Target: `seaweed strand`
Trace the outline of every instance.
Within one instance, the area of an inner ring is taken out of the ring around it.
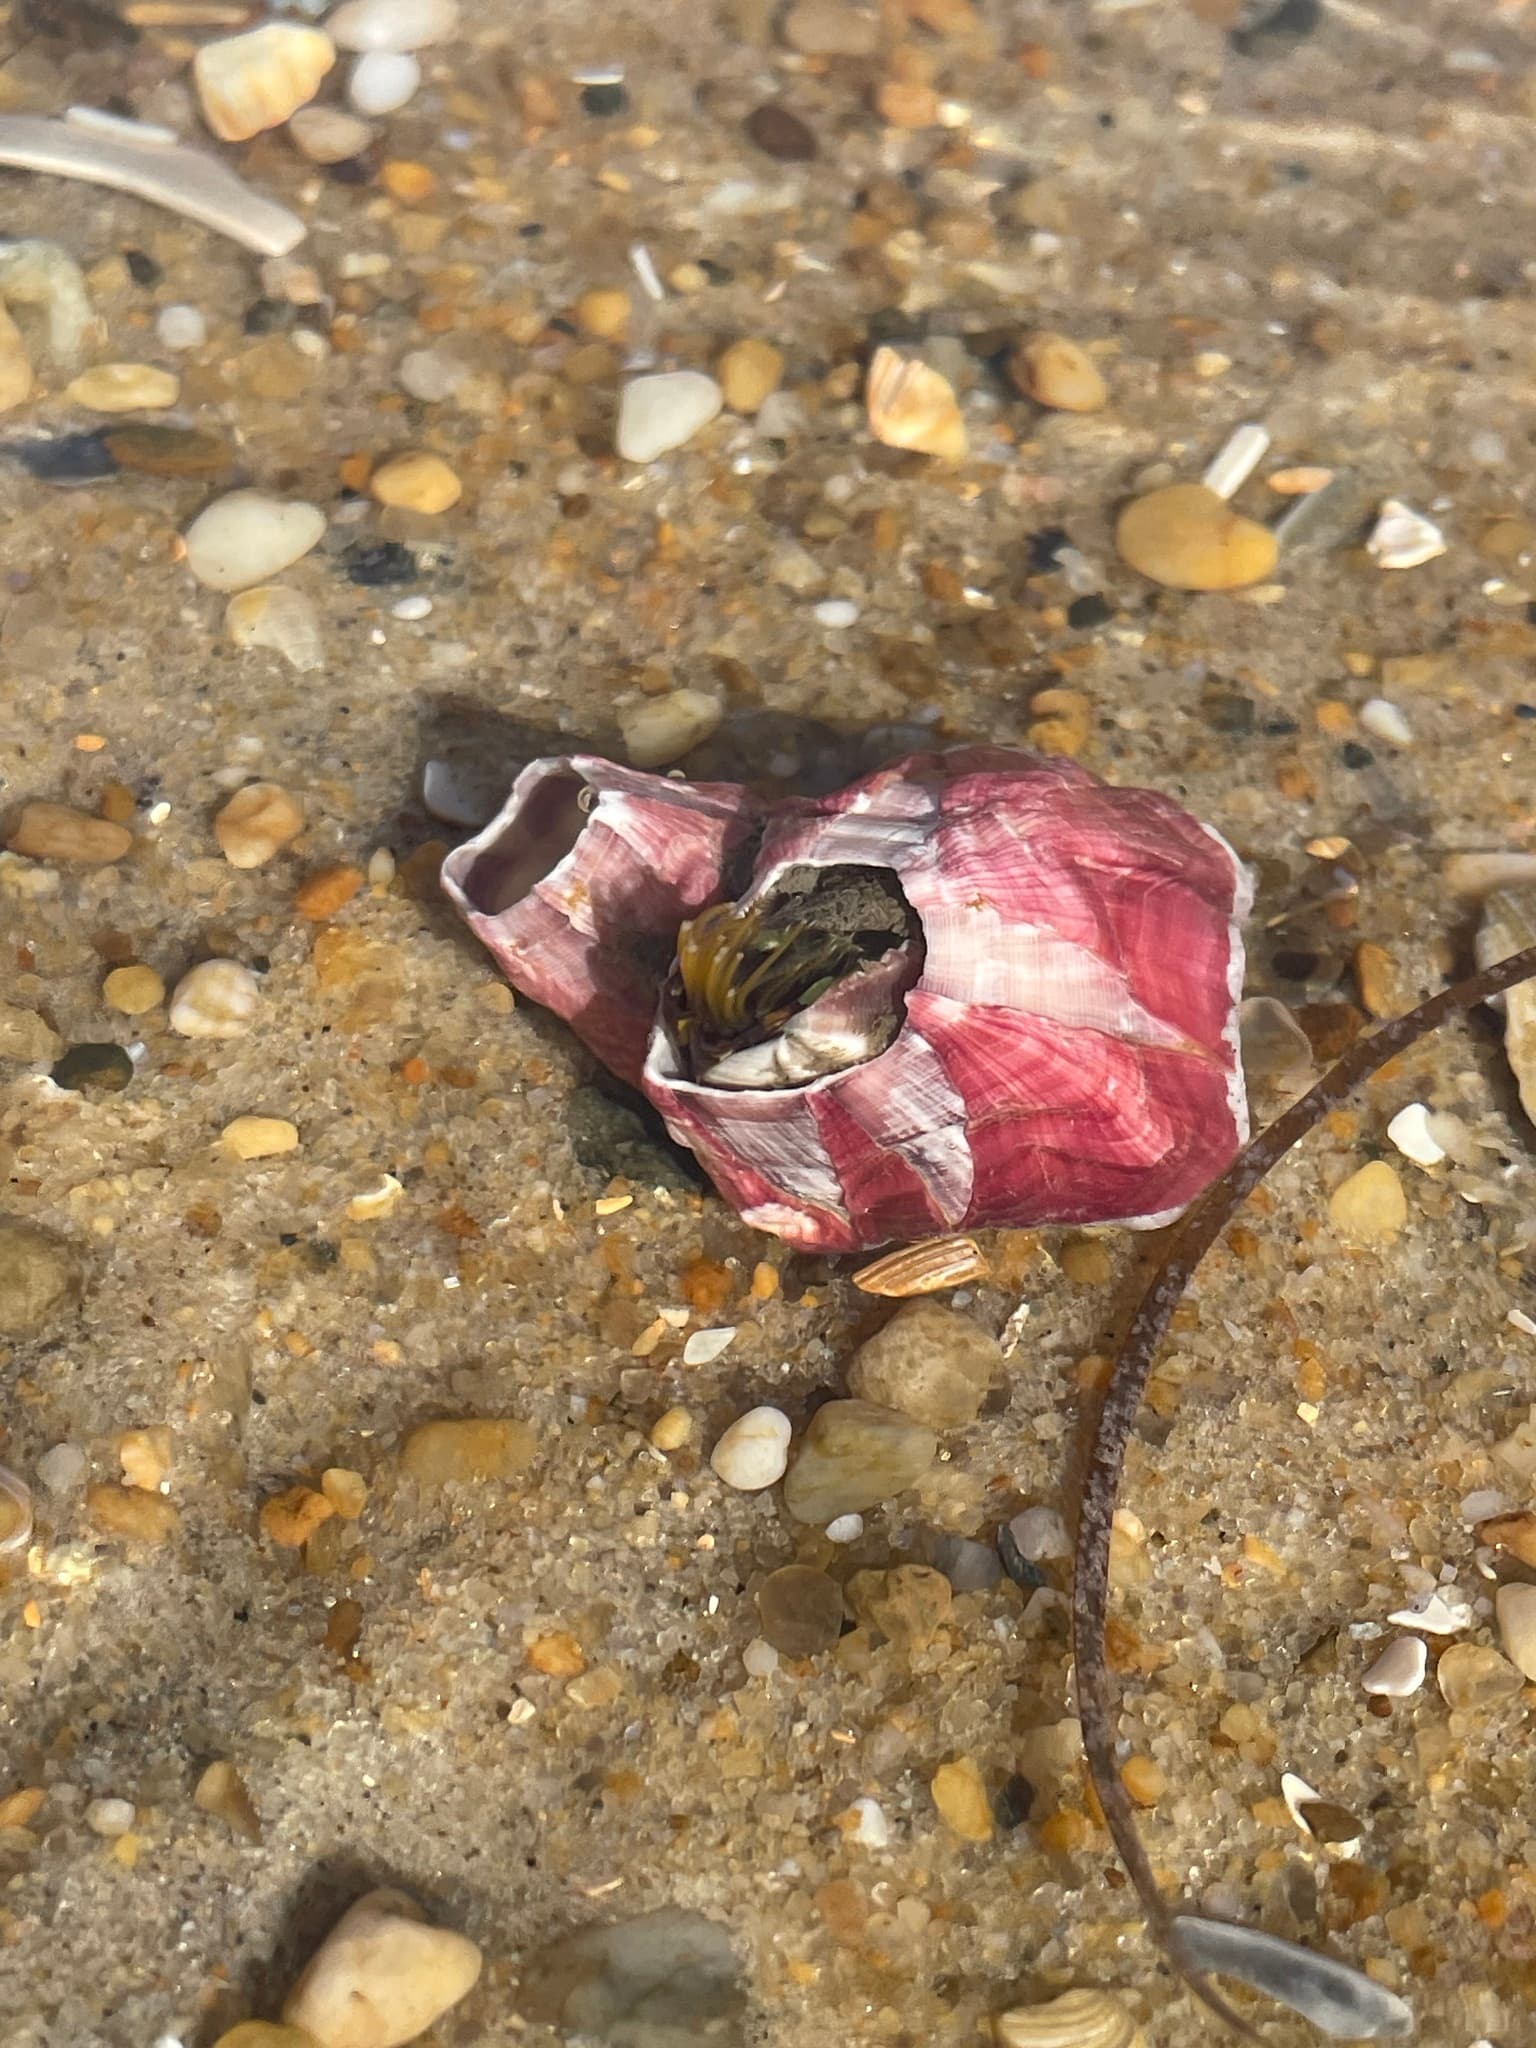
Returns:
[[[1078,1713],[1089,1771],[1111,1838],[1142,1904],[1149,1929],[1194,1995],[1238,2032],[1255,2039],[1254,2029],[1230,2008],[1205,1975],[1182,1958],[1172,1926],[1175,1911],[1164,1898],[1143,1845],[1131,1801],[1120,1782],[1115,1755],[1118,1696],[1106,1652],[1110,1539],[1129,1444],[1149,1377],[1176,1308],[1203,1257],[1271,1169],[1328,1111],[1340,1105],[1362,1081],[1453,1015],[1469,1011],[1536,973],[1536,947],[1528,948],[1457,983],[1359,1041],[1319,1082],[1251,1142],[1175,1228],[1137,1308],[1100,1408],[1079,1508],[1074,1575],[1072,1626]]]

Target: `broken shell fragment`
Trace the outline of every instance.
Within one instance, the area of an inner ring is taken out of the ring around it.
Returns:
[[[242,649],[258,648],[276,652],[299,672],[311,672],[324,666],[324,653],[317,610],[308,597],[296,590],[279,585],[263,585],[238,592],[226,607],[224,625],[231,644]]]
[[[853,1275],[854,1283],[864,1292],[887,1298],[912,1298],[971,1284],[986,1277],[991,1269],[973,1237],[951,1236],[913,1244],[862,1267]]]
[[[993,2016],[992,2029],[997,2048],[1134,2048],[1140,2037],[1136,2022],[1120,2001],[1107,1992],[1091,1988],[1072,1989],[1040,2005],[1015,2008]]]
[[[204,44],[193,60],[193,77],[204,118],[213,135],[226,142],[242,141],[280,124],[312,100],[337,57],[331,38],[320,30],[285,22],[275,22],[249,32]]]
[[[1400,2038],[1414,2032],[1413,2011],[1403,1999],[1359,1970],[1325,1955],[1254,1928],[1191,1915],[1179,1915],[1170,1924],[1172,1943],[1185,1962],[1196,1970],[1232,1977],[1294,2010],[1331,2037],[1353,2040]]]
[[[904,358],[890,347],[880,347],[870,363],[866,391],[867,416],[872,434],[885,445],[960,461],[968,452],[967,434],[955,392],[946,378],[921,360]]]

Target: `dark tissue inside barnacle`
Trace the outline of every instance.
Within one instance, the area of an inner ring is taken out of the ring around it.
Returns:
[[[512,907],[571,852],[584,828],[595,793],[579,774],[567,771],[545,777],[497,839],[478,854],[465,880],[465,893],[474,910],[493,916]]]
[[[795,1087],[875,1056],[894,1040],[905,1012],[904,995],[922,970],[923,946],[920,923],[892,873],[872,866],[800,866],[787,870],[747,907],[731,902],[714,905],[683,926],[663,1002],[663,1018],[689,1077],[712,1086]],[[786,1034],[786,1025],[817,1003],[817,1032]]]

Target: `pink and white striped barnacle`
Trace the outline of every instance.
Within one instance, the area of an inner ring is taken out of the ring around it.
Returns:
[[[736,906],[717,905],[686,929],[644,1070],[643,1089],[745,1219],[807,1250],[846,1251],[978,1226],[1117,1221],[1152,1226],[1178,1212],[1229,1162],[1248,1130],[1236,1030],[1248,878],[1226,842],[1158,793],[1105,786],[1076,764],[998,748],[913,756],[823,800],[783,802],[770,813],[749,886]]]
[[[748,842],[760,820],[760,806],[737,785],[694,784],[646,774],[588,755],[538,759],[521,772],[503,808],[480,832],[449,854],[442,869],[444,890],[517,988],[563,1018],[614,1073],[639,1086],[662,981],[682,922],[720,897],[733,857]]]

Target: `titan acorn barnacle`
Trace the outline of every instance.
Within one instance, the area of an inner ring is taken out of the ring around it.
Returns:
[[[1248,1130],[1236,1035],[1248,877],[1221,836],[1154,791],[1107,787],[1073,761],[979,746],[908,757],[829,796],[761,806],[743,789],[645,776],[586,757],[533,763],[496,820],[445,862],[445,886],[516,986],[565,1016],[613,1070],[638,1084],[745,1219],[806,1251],[845,1252],[994,1225],[1167,1221],[1218,1174]]]

